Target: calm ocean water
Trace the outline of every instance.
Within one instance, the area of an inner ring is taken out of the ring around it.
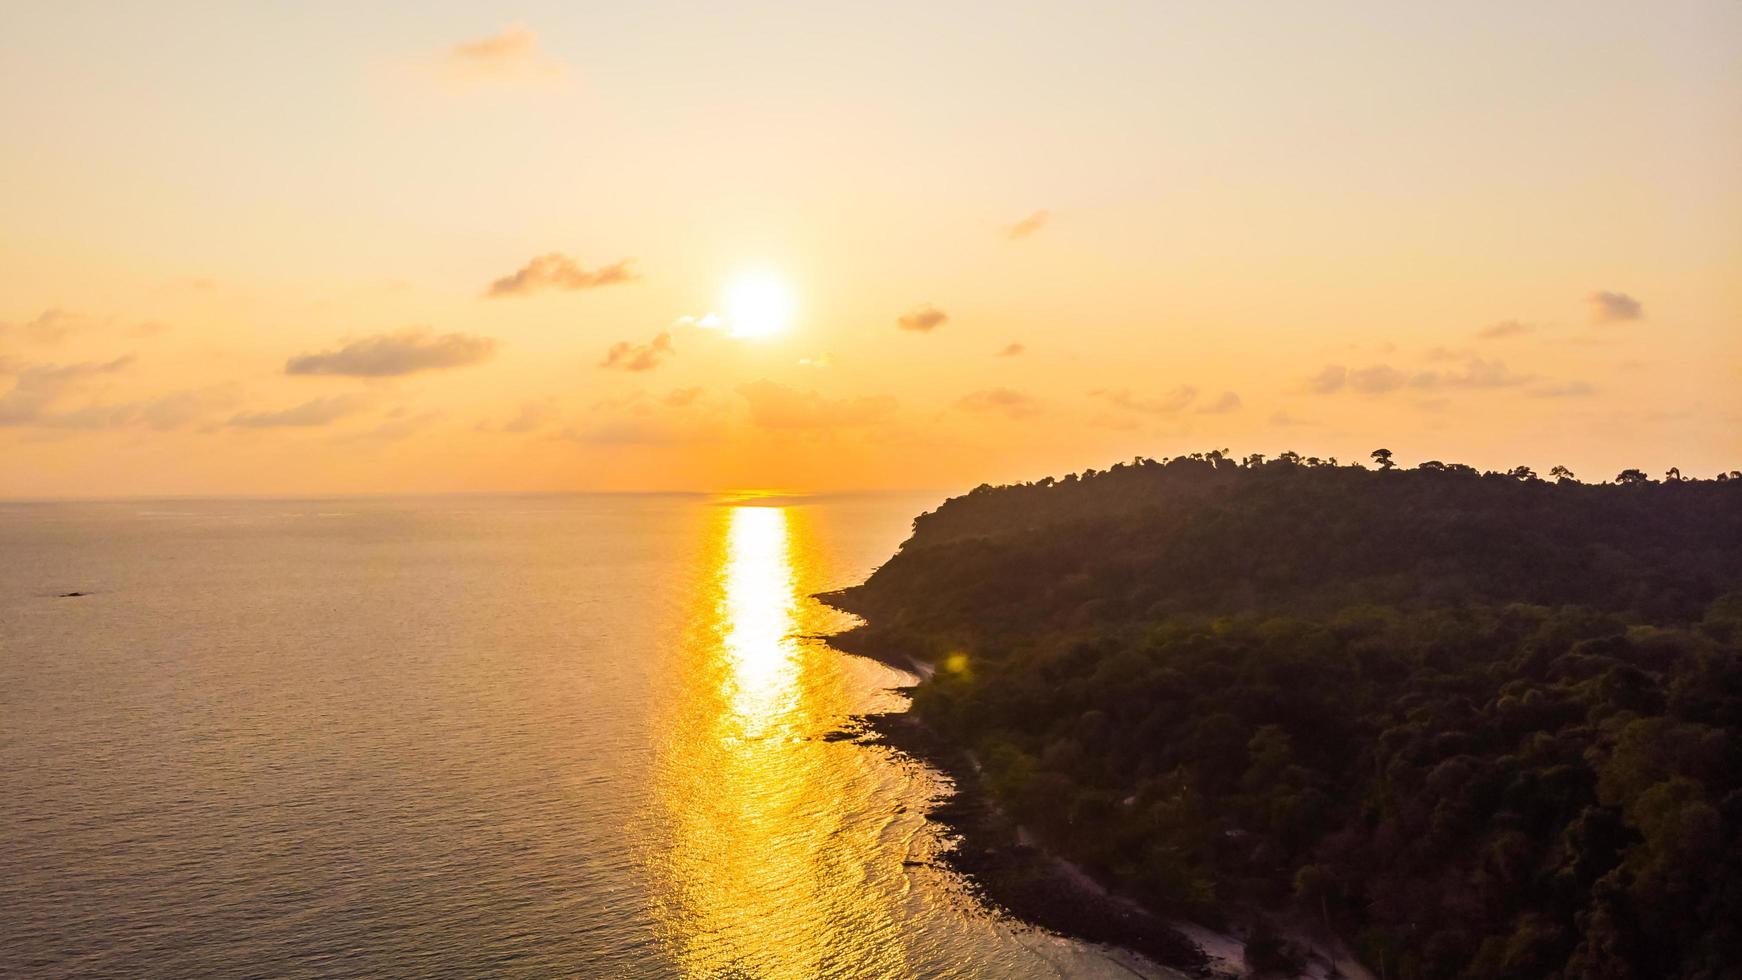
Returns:
[[[822,739],[852,713],[900,706],[897,671],[833,652],[806,635],[845,624],[806,596],[860,580],[906,536],[909,520],[935,499],[890,496],[825,498],[752,506],[694,496],[581,496],[0,504],[0,976],[182,976],[1000,977],[1131,976],[1137,960],[1043,935],[985,912],[950,873],[923,864],[942,844],[922,814],[944,783],[883,749]]]

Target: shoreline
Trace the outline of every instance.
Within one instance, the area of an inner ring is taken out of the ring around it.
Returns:
[[[1171,923],[1134,902],[1106,890],[1087,873],[1030,842],[1021,827],[995,805],[981,784],[973,759],[967,753],[943,742],[908,710],[859,716],[863,743],[883,745],[950,778],[955,788],[926,814],[928,820],[948,830],[955,844],[937,858],[964,878],[981,901],[1023,923],[1070,938],[1134,952],[1167,969],[1195,976],[1213,976],[1211,960],[1200,947]]]
[[[953,790],[936,802],[925,818],[946,830],[954,842],[937,859],[960,875],[982,902],[1022,923],[1072,939],[1131,951],[1168,970],[1195,977],[1230,978],[1257,976],[1244,964],[1244,936],[1253,924],[1235,912],[1229,926],[1213,927],[1153,908],[1113,890],[1087,870],[1046,849],[992,799],[971,752],[940,737],[914,711],[911,702],[904,710],[858,715],[842,736],[864,744],[880,744],[951,779]],[[935,665],[914,653],[890,648],[887,633],[870,628],[863,614],[836,602],[841,593],[815,595],[816,600],[860,617],[861,624],[840,633],[819,637],[833,649],[915,675],[916,681],[893,689],[908,691],[935,673]],[[1305,954],[1299,978],[1373,980],[1372,975],[1351,958],[1340,939],[1315,937],[1307,929],[1287,928],[1280,935]]]

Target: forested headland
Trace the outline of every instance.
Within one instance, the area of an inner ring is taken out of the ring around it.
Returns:
[[[1143,459],[1058,480],[978,489],[916,519],[912,538],[865,583],[828,599],[866,618],[850,648],[928,661],[939,668],[913,691],[913,714],[942,741],[973,751],[986,793],[1055,851],[1156,910],[1211,919],[1241,908],[1342,935],[1364,963],[1391,978],[1514,977],[1734,977],[1742,974],[1742,478],[1652,480],[1634,469],[1605,484],[1439,463],[1402,470],[1381,450],[1377,469],[1295,457],[1230,459],[1220,451],[1161,462]]]

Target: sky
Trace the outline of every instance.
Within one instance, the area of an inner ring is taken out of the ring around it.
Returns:
[[[1742,6],[1733,2],[1581,3],[734,3],[154,3],[0,0],[0,498],[773,488],[801,491],[958,489],[1208,449],[1362,459],[1383,445],[1405,466],[1430,458],[1494,469],[1564,465],[1592,481],[1631,467],[1704,476],[1742,467]]]

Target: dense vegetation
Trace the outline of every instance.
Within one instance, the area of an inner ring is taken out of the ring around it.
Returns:
[[[1608,486],[1435,464],[1412,470],[1312,464],[1294,457],[1236,462],[1216,453],[1162,463],[1146,460],[1062,480],[978,490],[916,520],[914,537],[866,583],[837,598],[868,619],[867,640],[941,665],[914,693],[922,721],[982,759],[991,793],[1052,847],[1159,907],[1209,914],[1231,908],[1263,909],[1348,936],[1363,961],[1393,977],[1735,977],[1742,965],[1742,479],[1650,481],[1634,470]]]

